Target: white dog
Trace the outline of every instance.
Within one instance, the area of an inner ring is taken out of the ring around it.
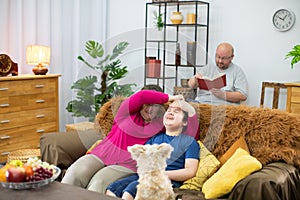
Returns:
[[[165,172],[167,158],[169,158],[172,151],[173,151],[173,147],[168,144],[164,143],[159,145],[156,144],[152,145],[135,145],[127,148],[131,154],[133,159],[137,161],[137,171],[139,178],[137,188],[137,192],[135,200],[174,200],[175,197],[171,182]]]

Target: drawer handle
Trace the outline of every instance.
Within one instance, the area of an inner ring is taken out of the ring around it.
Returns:
[[[11,137],[7,135],[4,135],[0,137],[1,140],[9,139]]]
[[[45,85],[41,84],[38,84],[34,86],[37,88],[44,88]]]
[[[44,103],[46,101],[42,99],[39,100],[36,100],[36,103]]]
[[[36,115],[36,118],[44,118],[46,116],[43,114],[39,114],[41,115]]]
[[[1,122],[0,120],[0,124],[9,123],[11,121],[9,120],[2,120]]]
[[[40,129],[35,132],[40,133],[42,133],[46,131],[44,129]]]
[[[9,107],[9,104],[0,104],[0,107]]]
[[[0,91],[8,91],[8,88],[0,88]]]
[[[5,152],[1,153],[1,156],[6,156],[10,154],[10,152]]]

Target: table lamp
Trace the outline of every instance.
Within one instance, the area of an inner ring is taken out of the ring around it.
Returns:
[[[30,45],[27,47],[26,54],[26,63],[30,65],[35,65],[35,66],[32,70],[35,75],[45,75],[48,71],[49,70],[45,67],[43,66],[46,66],[50,64],[50,47],[38,45]]]

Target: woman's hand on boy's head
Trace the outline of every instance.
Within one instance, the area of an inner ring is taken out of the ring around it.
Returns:
[[[169,101],[181,100],[185,100],[184,99],[183,95],[169,95]]]

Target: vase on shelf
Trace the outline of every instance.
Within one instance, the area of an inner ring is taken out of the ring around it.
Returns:
[[[181,12],[172,12],[172,14],[170,18],[171,22],[174,24],[181,24],[183,20],[183,14],[182,16]]]

